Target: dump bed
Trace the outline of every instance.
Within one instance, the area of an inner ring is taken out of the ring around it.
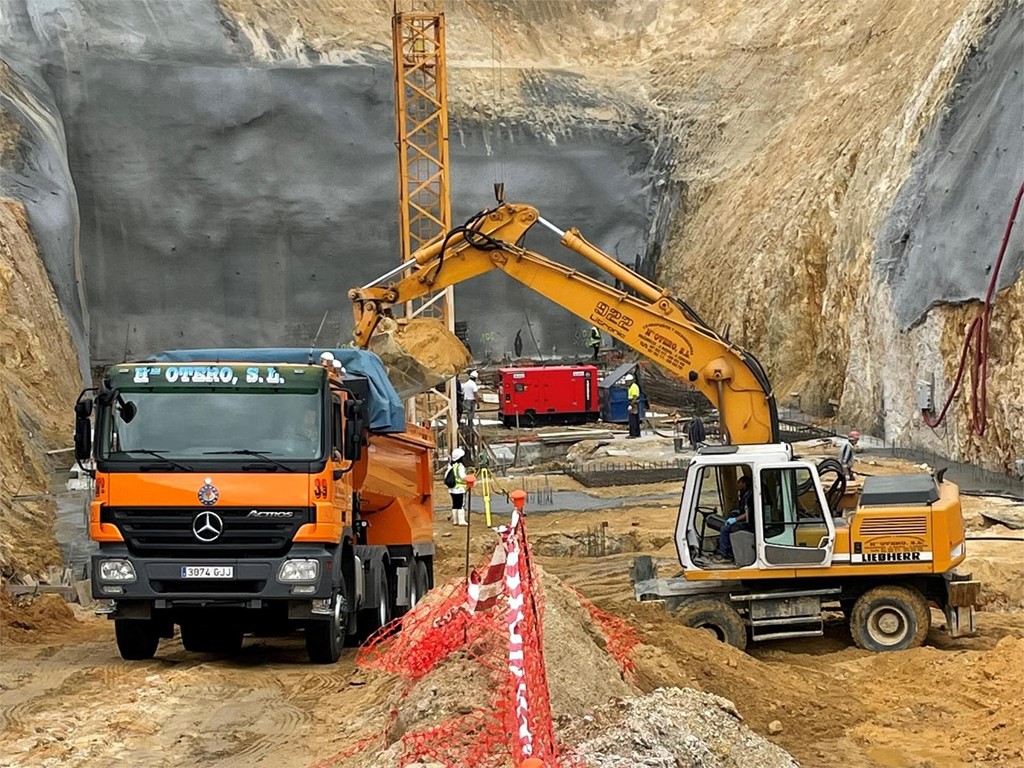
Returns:
[[[432,505],[433,471],[432,451],[434,444],[433,436],[428,430],[409,424],[403,433],[371,433],[358,470],[362,475],[361,483],[357,477],[361,514],[368,524],[367,544],[393,545],[398,543],[418,544],[433,541],[433,509]]]

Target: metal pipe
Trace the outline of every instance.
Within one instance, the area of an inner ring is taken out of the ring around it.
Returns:
[[[396,275],[416,264],[416,260],[411,258],[388,272],[380,276],[364,286],[363,286],[361,290],[365,290],[371,288]]]
[[[559,238],[563,238],[567,234],[541,216],[538,216],[538,223],[539,223],[553,232],[559,236]]]
[[[617,280],[635,291],[642,297],[653,303],[663,298],[665,293],[632,270],[584,239],[575,229],[560,234],[562,244],[587,259]],[[559,233],[558,229],[542,219],[538,219],[546,226],[553,231]]]
[[[412,317],[416,317],[422,314],[422,312],[441,299],[445,298],[445,291],[441,291],[429,300],[420,306],[412,313]]]

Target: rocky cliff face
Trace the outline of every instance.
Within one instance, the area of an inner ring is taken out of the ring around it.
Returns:
[[[493,179],[631,263],[633,258],[766,363],[781,401],[798,392],[806,409],[838,402],[840,419],[905,444],[922,445],[1006,469],[1017,455],[1011,436],[1022,426],[1019,274],[1024,260],[1020,230],[1010,247],[993,322],[988,436],[972,438],[962,397],[946,429],[923,428],[916,402],[917,382],[935,380],[935,399],[942,401],[955,373],[962,327],[976,312],[1023,167],[1020,0],[803,0],[521,3],[468,0],[447,10],[456,217],[485,205]],[[169,344],[215,342],[302,343],[348,286],[389,266],[393,255],[391,125],[388,4],[359,0],[178,0],[137,4],[116,20],[102,3],[63,0],[42,6],[21,0],[4,22],[5,54],[32,98],[11,99],[34,140],[17,145],[34,158],[64,146],[68,162],[21,184],[78,196],[87,300],[75,306],[73,247],[74,217],[37,214],[47,195],[26,201],[51,275],[74,328],[91,329],[93,358]],[[463,289],[457,303],[498,352],[524,323],[516,301],[543,315],[544,303],[495,279]],[[573,324],[554,312],[542,316],[542,348],[574,346]],[[339,311],[330,334],[345,336],[347,315]],[[532,247],[554,251],[551,241],[530,237]],[[513,310],[495,306],[493,295],[504,295]]]
[[[51,284],[37,252],[24,207],[16,201],[0,198],[0,479],[0,572],[7,576],[12,570],[40,574],[49,565],[59,565],[62,559],[54,535],[55,501],[41,497],[49,492],[47,450],[70,446],[73,427],[71,407],[81,387],[74,347]]]
[[[994,322],[988,436],[972,436],[962,396],[947,427],[937,432],[924,427],[916,401],[918,381],[935,381],[934,398],[941,403],[955,375],[963,326],[982,296],[1024,164],[1021,3],[986,0],[943,2],[629,2],[520,4],[482,1],[462,4],[448,13],[453,113],[515,123],[526,116],[556,138],[595,119],[615,124],[637,115],[653,133],[656,189],[649,211],[645,264],[656,263],[657,277],[766,363],[781,401],[799,392],[803,407],[822,412],[838,401],[840,418],[903,445],[919,445],[1007,470],[1019,451],[1010,436],[1022,427],[1019,382],[1024,369],[1012,319],[1021,311],[1017,289],[1003,291]],[[326,3],[221,1],[259,52],[261,39],[286,39],[292,56],[329,55],[382,44],[375,31],[387,22],[385,9],[353,2],[337,13]],[[1017,282],[1024,259],[1024,238],[1018,228],[999,281],[1003,289]],[[573,116],[550,97],[555,86],[579,107]]]

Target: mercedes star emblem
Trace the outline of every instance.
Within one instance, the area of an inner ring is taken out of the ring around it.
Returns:
[[[224,528],[224,524],[222,518],[217,514],[211,511],[203,511],[194,518],[192,529],[195,536],[198,540],[207,543],[213,542],[221,536]]]

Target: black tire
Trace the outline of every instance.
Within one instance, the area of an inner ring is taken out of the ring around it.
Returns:
[[[186,622],[181,625],[181,643],[188,652],[230,654],[236,653],[241,649],[243,642],[243,633],[239,628],[229,627],[213,626],[196,622]]]
[[[158,647],[160,636],[159,626],[153,620],[125,619],[115,619],[115,636],[118,649],[123,660],[145,660],[153,658]]]
[[[363,642],[379,629],[389,623],[392,617],[392,601],[386,567],[383,566],[376,570],[378,582],[378,593],[380,600],[377,606],[359,611],[358,618],[358,630],[361,642]]]
[[[839,600],[840,604],[840,608],[846,620],[849,621],[852,615],[853,609],[856,603],[856,600],[847,599]]]
[[[426,562],[420,558],[414,561],[413,570],[413,590],[415,594],[415,601],[411,597],[410,602],[412,608],[426,595],[430,588],[429,574]]]
[[[920,646],[927,635],[931,625],[931,616],[927,601],[917,589],[905,586],[880,586],[865,592],[855,603],[850,618],[850,631],[856,645],[863,649],[877,652],[903,650]]]
[[[715,597],[696,597],[683,602],[674,613],[674,618],[685,626],[709,631],[716,639],[740,650],[745,650],[748,639],[747,629],[738,611],[726,601]]]
[[[340,658],[346,635],[346,615],[343,611],[341,598],[336,593],[333,603],[333,612],[330,618],[311,622],[306,626],[305,635],[307,654],[312,663],[321,664],[333,664]]]

